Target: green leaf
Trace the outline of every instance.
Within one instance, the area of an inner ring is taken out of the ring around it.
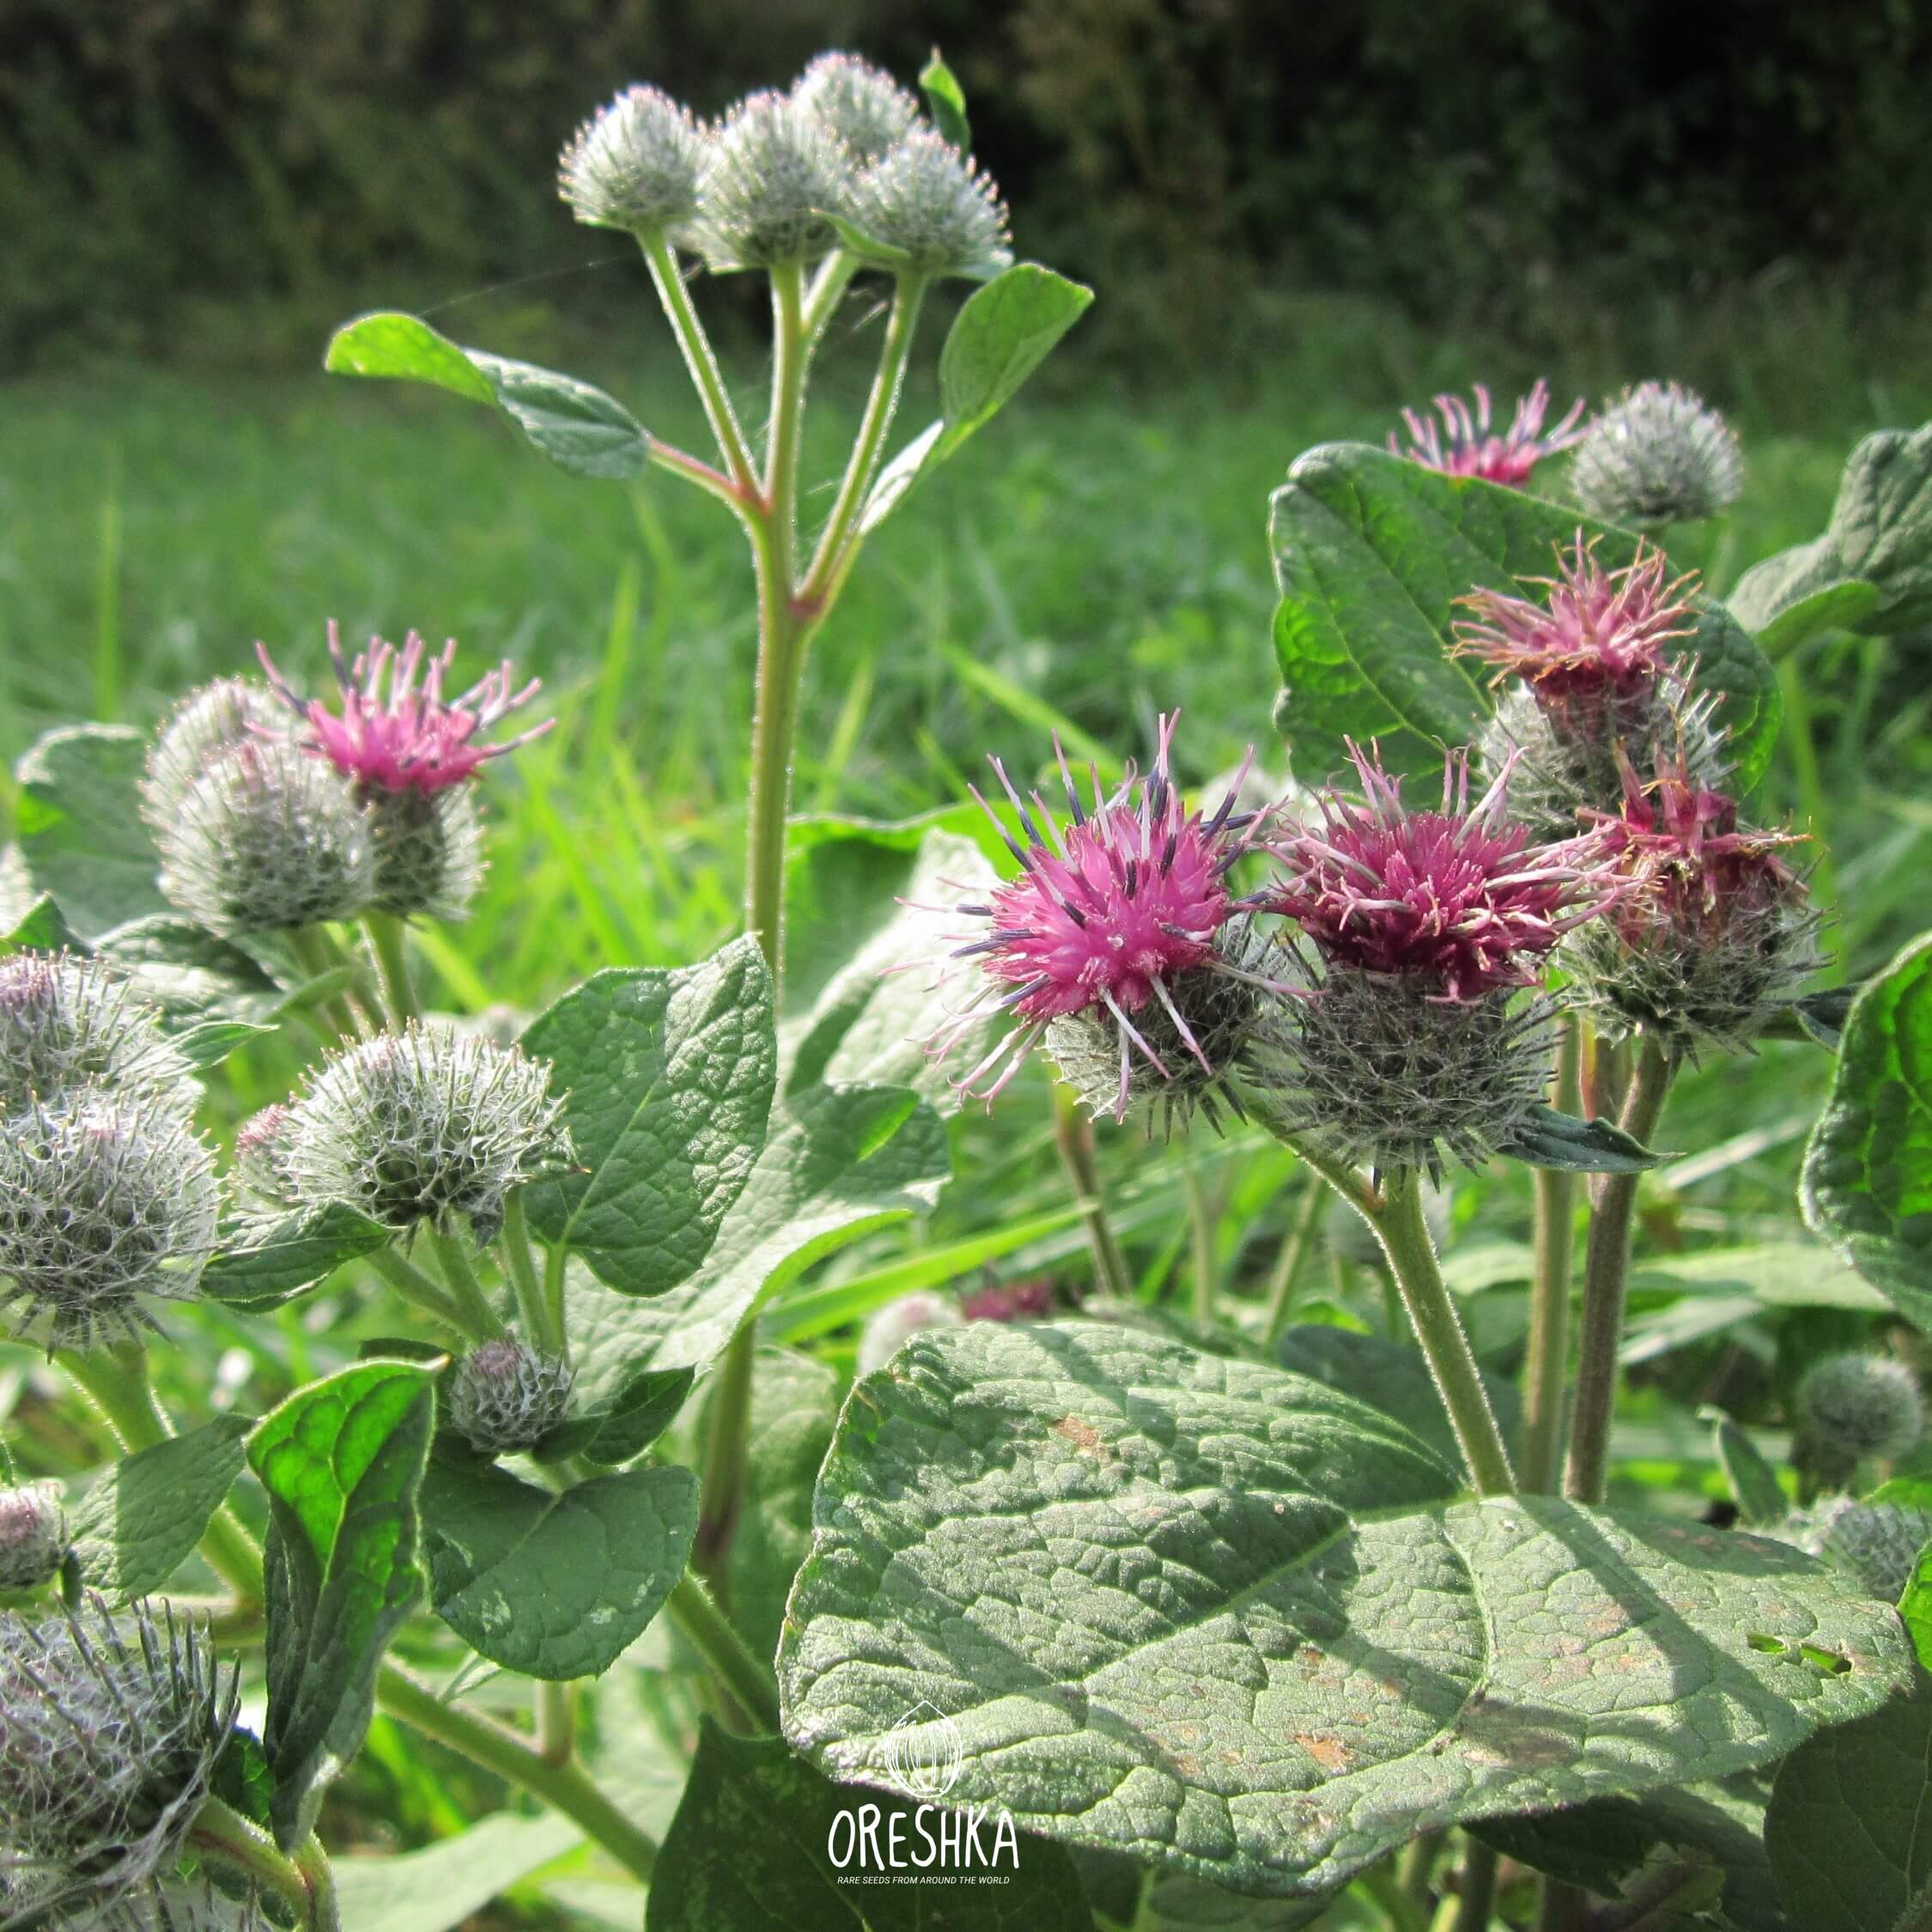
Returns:
[[[1608,1120],[1601,1118],[1581,1119],[1540,1103],[1520,1122],[1512,1137],[1498,1142],[1497,1152],[1543,1169],[1594,1173],[1636,1173],[1657,1166],[1672,1156],[1652,1152]]]
[[[1911,1636],[1922,1667],[1932,1671],[1932,1548],[1922,1552],[1899,1605],[1901,1619]]]
[[[284,1007],[288,995],[258,957],[189,922],[174,916],[153,916],[128,922],[100,936],[98,951],[120,970],[136,992],[159,1009],[165,1025],[178,1033],[216,1022],[265,1025]]]
[[[762,1346],[756,1353],[748,1440],[756,1446],[747,1464],[740,1512],[729,1548],[726,1589],[734,1622],[759,1656],[769,1659],[775,1654],[790,1586],[811,1543],[812,1492],[833,1433],[843,1392],[840,1377],[825,1364],[791,1349]]]
[[[583,1840],[581,1828],[555,1814],[530,1817],[504,1811],[417,1851],[379,1857],[339,1856],[334,1865],[342,1923],[348,1932],[455,1932],[500,1895],[570,1851]]]
[[[231,1241],[210,1258],[197,1283],[197,1293],[205,1297],[249,1309],[264,1309],[286,1301],[325,1279],[345,1262],[390,1244],[395,1230],[365,1216],[349,1204],[338,1202],[243,1231],[230,1230]]]
[[[1799,1190],[1805,1218],[1875,1288],[1920,1327],[1932,1328],[1932,933],[1917,939],[1860,992],[1848,1015],[1828,1097],[1806,1149]]]
[[[948,913],[926,909],[971,897],[998,883],[998,875],[974,840],[937,829],[926,834],[909,873],[902,872],[895,914],[853,950],[859,933],[848,931],[847,964],[824,987],[804,1024],[786,1083],[788,1092],[812,1084],[902,1085],[937,1102],[947,1098],[956,1067],[971,1066],[981,1052],[973,1043],[997,1017],[989,1011],[986,1029],[976,1029],[961,1040],[946,1066],[936,1066],[920,1045],[945,1017],[948,990],[933,986],[954,945],[959,920]]]
[[[1744,574],[1731,595],[1732,608],[1741,622],[1764,638],[1767,648],[1787,649],[1826,629],[1849,629],[1868,635],[1893,635],[1932,624],[1932,424],[1913,431],[1884,430],[1859,443],[1847,463],[1827,528],[1820,537],[1759,563]]]
[[[1768,1306],[1838,1308],[1876,1312],[1889,1304],[1852,1269],[1838,1262],[1816,1243],[1801,1238],[1745,1244],[1643,1261],[1633,1271],[1630,1283],[1632,1291],[1674,1293],[1688,1297],[1741,1296]]]
[[[360,1748],[372,1712],[374,1681],[385,1647],[422,1596],[417,1504],[434,1422],[434,1374],[417,1364],[378,1361],[355,1366],[300,1390],[261,1422],[248,1443],[248,1461],[270,1495],[270,1524],[265,1549],[268,1716],[263,1741],[276,1780],[273,1816],[278,1841],[290,1850],[312,1831],[325,1785]]]
[[[1721,1409],[1708,1407],[1699,1413],[1713,1425],[1715,1454],[1730,1485],[1741,1522],[1749,1528],[1781,1522],[1790,1506],[1774,1467],[1741,1425]]]
[[[255,1039],[273,1035],[276,1028],[239,1021],[210,1021],[184,1029],[175,1036],[174,1043],[197,1069],[206,1071],[220,1064],[235,1050]]]
[[[1909,1908],[1924,1909],[1932,1889],[1932,1835],[1923,1826],[1932,1800],[1932,1680],[1920,1671],[1912,1694],[1850,1723],[1823,1730],[1793,1753],[1778,1771],[1765,1815],[1765,1843],[1785,1913],[1804,1932],[1886,1932],[1904,1926]]]
[[[144,769],[146,742],[141,732],[122,726],[89,725],[57,729],[39,738],[17,763],[15,818],[18,857],[33,891],[55,898],[71,933],[87,943],[126,921],[167,909],[158,884],[159,860],[139,813],[137,786]]]
[[[1455,599],[1479,586],[1516,592],[1520,579],[1549,574],[1553,551],[1582,532],[1611,568],[1630,562],[1637,540],[1631,533],[1592,522],[1573,508],[1478,479],[1450,477],[1367,445],[1322,445],[1299,458],[1273,500],[1269,531],[1280,596],[1273,636],[1287,696],[1278,710],[1298,770],[1309,780],[1341,767],[1345,738],[1378,741],[1392,770],[1440,770],[1442,747],[1466,744],[1479,733],[1492,708],[1482,667],[1449,655]],[[1722,694],[1716,715],[1728,727],[1741,790],[1760,776],[1776,737],[1778,701],[1774,672],[1758,646],[1719,603],[1704,600],[1684,650],[1699,661],[1699,685]]]
[[[57,902],[51,894],[41,894],[0,943],[0,957],[25,951],[56,952],[65,951],[87,951],[70,929]]]
[[[231,1731],[216,1761],[211,1778],[210,1793],[265,1832],[272,1829],[273,1775],[259,1739],[252,1732],[238,1727]]]
[[[131,1599],[159,1591],[192,1552],[245,1464],[244,1439],[254,1425],[252,1419],[229,1415],[127,1456],[104,1472],[70,1516],[74,1556],[85,1584],[116,1598]]]
[[[994,1823],[987,1819],[978,1832],[979,1861],[936,1859],[939,1820],[932,1808],[829,1782],[793,1754],[780,1740],[733,1737],[707,1716],[683,1801],[665,1838],[649,1892],[645,1932],[761,1932],[822,1927],[844,1932],[1091,1932],[1091,1922],[1067,1853],[1054,1845],[1024,1840],[990,1866]],[[876,1860],[854,1852],[842,1868],[833,1862],[829,1845],[855,1828],[839,1826],[839,1814],[871,1806]],[[881,1881],[896,1838],[907,1882]],[[937,1883],[946,1872],[1003,1878],[1003,1883]],[[863,1874],[874,1874],[874,1883],[851,1882]]]
[[[574,378],[456,344],[412,315],[379,311],[338,327],[325,352],[325,368],[334,374],[425,383],[501,410],[537,448],[568,471],[596,478],[625,480],[641,475],[649,462],[650,438],[629,412],[608,394]]]
[[[1241,1891],[1303,1894],[1327,1889],[1425,1829],[1725,1775],[1783,1755],[1820,1724],[1857,1717],[1903,1686],[1911,1661],[1898,1621],[1793,1549],[1728,1532],[1536,1497],[1460,1502],[1449,1467],[1392,1419],[1304,1378],[1096,1324],[980,1325],[918,1334],[849,1397],[817,1491],[814,1546],[793,1589],[778,1662],[787,1735],[831,1775],[875,1781],[886,1735],[921,1700],[958,1728],[963,1760],[951,1801],[1010,1805],[1024,1828],[1121,1850]]]
[[[896,509],[923,475],[949,458],[1004,406],[1092,302],[1092,290],[1036,264],[1023,263],[1010,267],[981,287],[963,305],[942,349],[939,370],[942,415],[879,472],[860,516],[860,531],[868,534]]]
[[[569,1330],[578,1345],[580,1395],[592,1404],[611,1397],[640,1369],[704,1368],[720,1354],[757,1304],[779,1291],[814,1262],[866,1233],[929,1209],[951,1173],[945,1127],[932,1108],[903,1089],[818,1087],[787,1098],[774,1113],[772,1135],[702,1270],[672,1292],[645,1301],[604,1291],[580,1273],[573,1273],[569,1289]]]
[[[615,969],[598,973],[541,1015],[523,1038],[528,1052],[551,1063],[580,1165],[571,1176],[528,1189],[530,1224],[548,1241],[568,1242],[609,1285],[629,1295],[659,1296],[687,1279],[708,1255],[727,1212],[744,1186],[762,1145],[776,1078],[770,975],[754,941],[746,937],[696,966],[679,970]]]
[[[539,1461],[554,1461],[580,1455],[609,1467],[630,1461],[654,1443],[679,1413],[695,1383],[695,1371],[689,1367],[671,1370],[644,1370],[617,1388],[608,1407],[594,1413],[581,1409],[574,1392],[573,1413],[532,1451]]]
[[[929,116],[941,137],[963,156],[971,153],[971,138],[965,98],[962,86],[936,46],[918,77]]]
[[[423,1482],[422,1500],[432,1607],[477,1652],[507,1668],[544,1680],[565,1681],[602,1675],[649,1624],[684,1571],[697,1523],[697,1482],[687,1468],[659,1466],[595,1477],[558,1493],[527,1484],[493,1462],[440,1444]]]
[[[1325,1324],[1305,1324],[1290,1327],[1279,1338],[1275,1351],[1280,1367],[1364,1402],[1403,1425],[1454,1468],[1461,1467],[1461,1453],[1424,1357],[1416,1347]],[[1521,1396],[1514,1384],[1484,1372],[1483,1382],[1512,1454],[1516,1453],[1521,1425]]]

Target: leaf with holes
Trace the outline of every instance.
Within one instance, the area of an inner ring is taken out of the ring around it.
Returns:
[[[623,480],[641,476],[649,462],[650,438],[629,412],[603,391],[568,375],[455,344],[413,315],[381,311],[356,319],[337,329],[327,346],[324,367],[333,374],[421,382],[499,409],[538,450],[567,470],[594,478]]]
[[[1920,1327],[1932,1329],[1932,933],[1914,941],[1864,987],[1849,1011],[1826,1102],[1807,1147],[1800,1182],[1805,1218],[1875,1288]]]
[[[813,1548],[793,1587],[779,1662],[786,1735],[831,1776],[876,1782],[887,1735],[922,1700],[957,1731],[963,1761],[952,1801],[1010,1806],[1022,1827],[1073,1843],[1121,1849],[1243,1893],[1305,1894],[1328,1888],[1423,1830],[1724,1775],[1782,1756],[1820,1725],[1858,1717],[1898,1691],[1913,1666],[1899,1621],[1793,1549],[1729,1532],[1535,1497],[1461,1502],[1449,1467],[1394,1420],[1304,1378],[1096,1324],[985,1325],[918,1334],[850,1395],[817,1488]]]
[[[611,1286],[630,1296],[660,1296],[686,1279],[705,1260],[731,1207],[747,1182],[763,1144],[777,1071],[770,975],[755,943],[747,937],[696,966],[678,970],[614,969],[597,974],[539,1017],[523,1037],[527,1051],[550,1063],[578,1158],[576,1172],[528,1189],[529,1222],[548,1241],[567,1243]]]
[[[243,1441],[254,1425],[251,1418],[224,1416],[189,1432],[131,1454],[105,1471],[70,1518],[73,1553],[82,1580],[90,1588],[124,1600],[159,1591],[191,1553],[245,1465]]]
[[[1322,445],[1299,458],[1273,500],[1269,532],[1280,598],[1273,632],[1285,696],[1277,711],[1302,776],[1313,781],[1342,765],[1345,738],[1379,740],[1390,769],[1440,770],[1442,746],[1467,744],[1479,732],[1492,708],[1483,668],[1450,654],[1455,599],[1479,586],[1517,592],[1519,579],[1548,575],[1555,550],[1582,532],[1611,568],[1631,562],[1637,539],[1629,532],[1594,523],[1572,508],[1479,479],[1451,477],[1367,445]],[[1753,785],[1768,760],[1777,727],[1776,675],[1757,644],[1719,603],[1700,600],[1696,626],[1683,649],[1698,659],[1699,687],[1720,694],[1716,720],[1728,728],[1740,789]]]
[[[311,1832],[326,1784],[361,1747],[372,1711],[375,1676],[388,1641],[421,1598],[417,1503],[434,1420],[434,1375],[422,1365],[375,1360],[351,1368],[298,1391],[260,1423],[248,1443],[248,1461],[270,1495],[270,1526],[265,1548],[267,1721],[263,1741],[276,1778],[273,1813],[277,1838],[290,1850]]]

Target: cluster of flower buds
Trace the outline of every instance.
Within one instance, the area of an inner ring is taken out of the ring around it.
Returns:
[[[861,258],[922,277],[987,277],[1011,263],[1006,212],[992,182],[926,121],[916,98],[889,76],[848,53],[819,55],[787,92],[759,91],[734,104],[715,124],[704,125],[654,87],[631,86],[578,131],[560,160],[560,193],[582,222],[632,232],[650,249],[666,246],[699,253],[715,271],[806,265],[844,246]]]
[[[170,1924],[154,1912],[179,1907],[173,1924],[221,1924],[222,1920],[187,1917],[194,1891],[173,1882],[192,1819],[209,1792],[216,1763],[233,1733],[239,1694],[238,1674],[218,1668],[207,1633],[137,1605],[118,1615],[94,1599],[35,1624],[10,1613],[0,1614],[0,1868],[11,1881],[8,1923]]]
[[[1393,431],[1388,440],[1391,453],[1447,475],[1475,478],[1510,487],[1522,487],[1540,462],[1576,445],[1586,433],[1579,426],[1586,406],[1579,398],[1552,428],[1544,428],[1552,400],[1547,383],[1540,379],[1517,404],[1507,432],[1493,424],[1492,398],[1485,386],[1473,386],[1473,405],[1457,396],[1445,393],[1434,398],[1435,418],[1412,408],[1401,412],[1407,442]]]
[[[225,679],[191,696],[169,720],[151,751],[143,805],[161,854],[163,892],[196,922],[223,936],[242,937],[351,918],[370,910],[453,920],[465,914],[483,878],[482,830],[471,781],[482,766],[550,728],[548,720],[508,739],[487,744],[481,736],[535,696],[535,680],[518,690],[507,661],[459,696],[444,696],[455,643],[434,654],[413,632],[400,649],[378,638],[350,664],[331,623],[328,645],[339,691],[340,712],[297,695],[258,646],[268,686]]]
[[[491,1241],[500,1230],[508,1194],[526,1182],[559,1174],[573,1159],[568,1135],[561,1123],[562,1102],[550,1094],[550,1066],[443,1024],[415,1023],[399,1034],[381,1034],[335,1055],[311,1076],[285,1114],[263,1125],[248,1159],[265,1172],[256,1190],[306,1212],[342,1202],[403,1233],[428,1222],[446,1230],[460,1216],[481,1242]]]
[[[189,1063],[163,1033],[159,1017],[100,960],[26,952],[0,963],[0,1308],[9,1309],[19,1331],[54,1346],[87,1347],[132,1334],[150,1324],[140,1298],[190,1293],[212,1246],[221,1198],[210,1155],[191,1125],[199,1091]]]
[[[1743,465],[1735,435],[1720,414],[1680,385],[1649,381],[1631,389],[1595,418],[1571,461],[1571,485],[1577,501],[1590,514],[1605,521],[1637,527],[1712,519],[1733,503],[1742,488]]]
[[[462,1358],[447,1380],[446,1396],[451,1425],[481,1455],[495,1456],[530,1450],[542,1443],[565,1419],[574,1376],[568,1363],[540,1354],[515,1335],[506,1335],[478,1345]]]
[[[1721,743],[1710,723],[1711,700],[1690,695],[1694,668],[1676,648],[1695,631],[1694,576],[1669,580],[1664,554],[1640,542],[1629,565],[1607,569],[1597,556],[1600,543],[1578,532],[1568,550],[1558,550],[1556,577],[1526,580],[1534,597],[1479,589],[1459,600],[1469,614],[1454,625],[1455,649],[1492,666],[1499,704],[1479,748],[1492,772],[1515,760],[1510,805],[1515,815],[1547,838],[1573,835],[1580,811],[1615,809],[1623,794],[1622,769],[1626,757],[1648,769],[1662,756],[1680,756],[1703,782],[1722,775]]]

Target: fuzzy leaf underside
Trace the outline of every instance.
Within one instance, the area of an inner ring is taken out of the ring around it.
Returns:
[[[675,1290],[648,1300],[616,1295],[575,1273],[570,1278],[568,1321],[580,1365],[577,1393],[585,1404],[599,1405],[641,1370],[708,1367],[757,1305],[814,1262],[862,1235],[930,1209],[951,1171],[945,1127],[931,1107],[902,1088],[817,1086],[785,1099],[774,1112],[770,1137],[702,1269]]]
[[[422,1489],[431,1600],[436,1613],[483,1656],[528,1676],[558,1683],[602,1675],[656,1615],[686,1566],[697,1519],[696,1479],[682,1467],[642,1468],[591,1478],[560,1493],[528,1484],[492,1461],[439,1446]]]
[[[1023,1839],[1016,1870],[1004,1855],[995,1868],[1001,1884],[842,1883],[827,1850],[839,1811],[876,1807],[878,1844],[884,1848],[896,1819],[907,1880],[918,1876],[909,1861],[924,1851],[913,1806],[901,1798],[835,1785],[793,1754],[779,1739],[733,1737],[707,1716],[683,1797],[663,1844],[647,1904],[646,1932],[794,1932],[804,1927],[841,1932],[1091,1932],[1092,1922],[1068,1855],[1058,1846]],[[980,1839],[983,1853],[991,1850],[990,1824]]]
[[[243,1441],[253,1426],[253,1419],[230,1415],[126,1456],[104,1472],[70,1518],[73,1555],[86,1585],[117,1599],[129,1600],[160,1590],[192,1552],[245,1464]]]
[[[1492,709],[1485,667],[1449,654],[1455,599],[1480,586],[1524,594],[1517,580],[1550,575],[1557,547],[1595,537],[1604,564],[1617,568],[1631,562],[1637,540],[1631,532],[1594,522],[1573,508],[1480,479],[1449,477],[1366,444],[1322,445],[1298,458],[1271,502],[1270,539],[1281,597],[1273,626],[1278,661],[1287,694],[1280,716],[1299,775],[1312,782],[1342,767],[1345,738],[1378,741],[1391,770],[1439,771],[1443,750],[1470,743]],[[1728,730],[1738,789],[1747,789],[1762,773],[1776,736],[1779,706],[1774,672],[1758,645],[1721,605],[1704,599],[1683,653],[1698,659],[1699,686],[1722,693],[1716,716]]]
[[[1143,1857],[1246,1893],[1321,1892],[1426,1828],[1724,1775],[1782,1755],[1820,1725],[1861,1716],[1903,1685],[1911,1658],[1893,1613],[1854,1596],[1805,1556],[1747,1536],[1536,1498],[1460,1503],[1449,1467],[1396,1423],[1313,1382],[1125,1331],[1075,1323],[925,1332],[853,1391],[817,1487],[813,1548],[793,1588],[779,1662],[786,1735],[832,1776],[877,1782],[887,1734],[922,1698],[959,1728],[964,1755],[953,1801],[1008,1804],[1024,1829]]]
[[[595,975],[534,1022],[523,1038],[527,1051],[553,1065],[553,1091],[562,1094],[579,1165],[568,1176],[532,1185],[526,1196],[530,1223],[546,1241],[566,1242],[611,1286],[630,1296],[660,1296],[685,1280],[702,1264],[760,1156],[775,1084],[776,1058],[769,974],[754,941],[745,938],[689,969],[613,969]]]
[[[1846,629],[1873,635],[1893,635],[1932,624],[1932,424],[1911,431],[1892,429],[1877,432],[1859,444],[1847,462],[1827,528],[1820,537],[1760,562],[1744,574],[1732,594],[1731,606],[1741,622],[1765,640],[1768,647],[1784,651],[1830,629]]]
[[[649,463],[650,437],[629,411],[608,394],[575,378],[455,343],[416,317],[396,312],[376,312],[338,327],[326,349],[324,367],[333,374],[424,383],[498,409],[536,448],[567,470],[593,478],[623,481],[641,475]]]
[[[270,1494],[270,1527],[265,1548],[268,1715],[263,1741],[276,1777],[273,1811],[276,1836],[287,1850],[312,1831],[325,1784],[360,1749],[373,1707],[374,1680],[385,1647],[422,1596],[417,1504],[434,1419],[434,1375],[421,1365],[372,1360],[299,1390],[258,1425],[248,1445],[249,1462]]]
[[[1932,1329],[1932,933],[1916,939],[1862,990],[1847,1016],[1831,1087],[1807,1148],[1800,1182],[1805,1219],[1903,1314],[1923,1328]]]

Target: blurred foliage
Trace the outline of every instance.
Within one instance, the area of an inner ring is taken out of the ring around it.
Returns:
[[[1116,349],[1192,338],[1211,319],[1226,328],[1253,288],[1282,283],[1386,295],[1437,320],[1504,322],[1527,339],[1583,315],[1751,281],[1760,299],[1789,279],[1855,274],[1867,295],[1916,296],[1927,277],[1932,14],[1910,0],[1849,10],[1788,0],[1686,8],[1661,0],[1448,0],[1430,9],[1388,0],[1285,7],[1270,0],[17,0],[0,15],[0,224],[10,243],[0,345],[12,362],[106,347],[279,359],[337,313],[345,284],[420,306],[485,282],[570,271],[622,247],[572,229],[544,191],[561,138],[618,84],[650,77],[710,112],[830,44],[854,46],[909,77],[933,39],[944,44],[970,91],[977,143],[1016,204],[1021,246],[1103,284],[1103,323]]]

